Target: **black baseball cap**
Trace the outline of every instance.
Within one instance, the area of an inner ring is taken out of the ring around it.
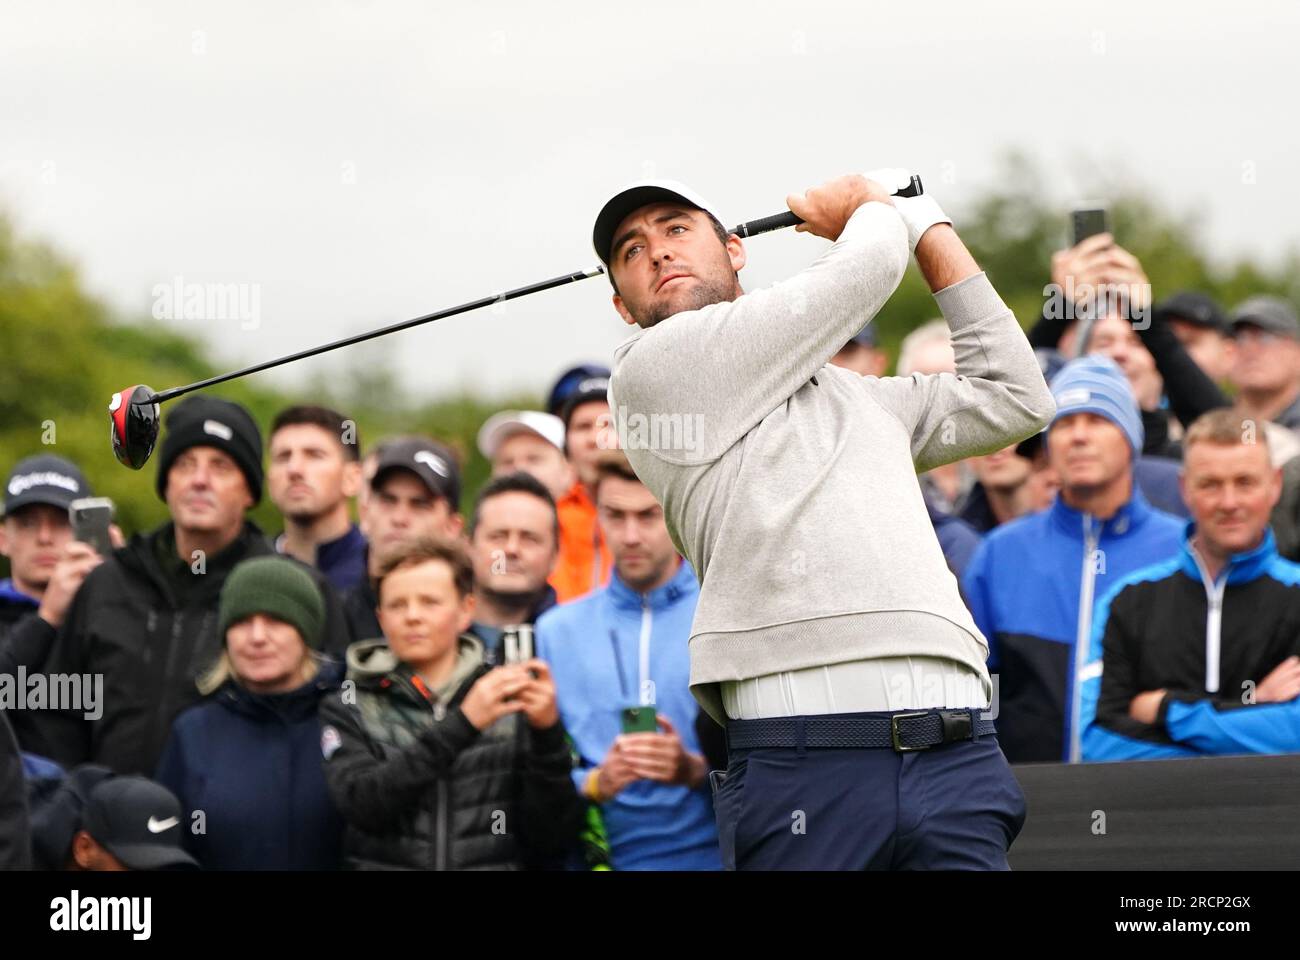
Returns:
[[[1226,316],[1215,301],[1206,294],[1190,290],[1177,292],[1153,306],[1153,313],[1157,322],[1170,319],[1176,319],[1225,334],[1229,329]]]
[[[595,250],[602,262],[608,267],[615,230],[628,215],[640,208],[654,203],[667,202],[680,203],[687,207],[701,210],[720,222],[720,218],[711,205],[692,189],[684,184],[674,180],[650,179],[631,184],[614,194],[602,207],[595,220],[592,237]]]
[[[179,801],[167,788],[147,778],[135,776],[119,776],[104,780],[90,790],[81,827],[124,865],[133,870],[155,870],[198,867],[197,861],[181,848],[183,817]]]
[[[380,445],[375,472],[371,481],[371,488],[377,490],[388,473],[396,469],[403,469],[415,474],[431,493],[448,501],[453,511],[458,510],[461,490],[460,472],[453,453],[446,447],[428,437],[398,437]]]
[[[75,464],[58,456],[43,454],[26,458],[18,463],[10,473],[5,489],[4,516],[12,515],[15,511],[31,504],[46,504],[65,509],[75,500],[93,495],[82,473]]]

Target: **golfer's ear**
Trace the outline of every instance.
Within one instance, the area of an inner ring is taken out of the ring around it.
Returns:
[[[614,294],[612,297],[612,301],[616,309],[627,324],[632,325],[636,325],[636,320],[626,308],[620,295]]]
[[[727,239],[726,246],[732,265],[733,271],[738,273],[746,265],[747,259],[746,250],[740,237],[735,234],[730,234]]]

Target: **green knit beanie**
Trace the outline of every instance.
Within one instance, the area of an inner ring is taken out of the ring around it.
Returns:
[[[221,592],[218,613],[218,629],[223,641],[230,625],[259,613],[271,616],[295,626],[308,648],[319,649],[325,616],[324,605],[319,588],[306,568],[294,560],[281,556],[272,555],[252,558],[238,563],[228,576]]]

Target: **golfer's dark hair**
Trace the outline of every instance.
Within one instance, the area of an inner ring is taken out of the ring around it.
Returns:
[[[271,439],[282,428],[295,425],[311,425],[319,427],[338,440],[344,452],[345,460],[360,461],[360,438],[356,423],[335,410],[320,405],[295,405],[280,411],[274,418],[268,440],[268,448]]]
[[[534,496],[546,504],[552,516],[555,543],[558,550],[560,537],[559,521],[555,501],[548,489],[543,484],[530,474],[521,471],[494,477],[481,489],[476,499],[469,523],[468,536],[472,540],[479,523],[483,505],[490,499],[507,493],[520,492]]]
[[[729,235],[727,229],[711,214],[706,211],[701,210],[709,220],[715,234],[721,243],[725,248]],[[607,275],[615,294],[619,293],[618,289],[613,277],[612,263],[610,267],[607,271]],[[612,259],[612,250],[610,253]]]
[[[472,562],[466,548],[458,541],[428,537],[401,544],[379,558],[379,570],[373,582],[376,597],[381,599],[383,581],[396,571],[420,565],[429,562],[443,562],[449,567],[458,596],[464,597],[472,593],[474,583]]]

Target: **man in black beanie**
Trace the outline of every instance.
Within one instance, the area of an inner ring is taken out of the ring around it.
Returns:
[[[50,756],[67,767],[86,762],[101,764],[120,774],[152,775],[176,714],[199,698],[195,679],[214,663],[223,646],[216,629],[218,598],[227,574],[241,559],[274,553],[271,544],[245,515],[261,498],[263,482],[261,433],[248,411],[232,402],[200,393],[179,403],[168,417],[158,459],[157,492],[167,504],[171,520],[154,531],[135,536],[86,578],[61,626],[45,665],[49,674],[81,674],[83,685],[102,674],[102,694],[94,709],[48,709],[37,718]],[[337,596],[317,573],[327,612],[323,650],[340,655],[350,640]]]

